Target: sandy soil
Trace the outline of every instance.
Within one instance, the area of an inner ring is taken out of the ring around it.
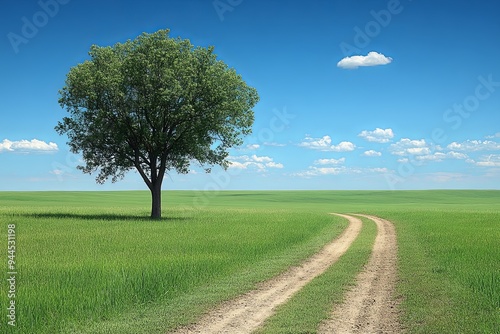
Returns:
[[[396,266],[397,262],[397,246],[395,228],[391,222],[374,216],[360,215],[376,222],[378,228],[378,232],[370,260],[362,272],[358,275],[356,286],[346,294],[344,302],[333,311],[332,318],[320,326],[319,333],[399,333],[403,331],[398,321],[398,309],[394,291],[397,278]]]
[[[349,224],[345,231],[336,239],[327,245],[318,253],[307,260],[300,266],[291,268],[282,274],[261,284],[257,289],[249,292],[233,300],[227,302],[207,314],[195,324],[181,328],[174,332],[179,334],[194,333],[202,333],[206,334],[217,333],[228,333],[235,334],[250,333],[256,329],[272,314],[277,306],[285,302],[293,295],[313,279],[324,271],[341,257],[357,237],[362,227],[362,222],[358,218],[345,215],[339,215],[349,220]],[[391,242],[381,241],[384,245]],[[383,230],[391,230],[388,226]],[[383,241],[388,238],[382,237]]]

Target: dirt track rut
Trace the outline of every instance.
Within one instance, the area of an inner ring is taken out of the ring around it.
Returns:
[[[378,232],[369,262],[358,276],[356,286],[346,294],[343,303],[333,311],[332,318],[320,326],[319,333],[361,333],[365,334],[378,333],[401,333],[402,329],[398,319],[398,312],[397,303],[394,293],[397,277],[397,245],[395,228],[391,222],[374,216],[360,215],[374,221],[377,225]]]
[[[363,223],[357,217],[338,214],[349,220],[349,225],[339,237],[327,245],[318,253],[314,255],[299,266],[291,268],[282,274],[262,284],[255,290],[249,292],[231,301],[225,303],[207,314],[195,324],[181,328],[174,332],[178,334],[195,333],[209,334],[214,333],[226,333],[237,334],[250,333],[256,329],[272,314],[277,306],[283,303],[313,279],[322,273],[342,256],[359,234]]]

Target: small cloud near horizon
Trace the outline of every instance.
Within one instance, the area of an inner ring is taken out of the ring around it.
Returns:
[[[322,151],[339,152],[344,152],[355,151],[356,145],[351,142],[345,141],[341,142],[337,145],[333,145],[331,137],[326,135],[321,138],[313,138],[307,135],[303,142],[299,143],[298,146]]]
[[[251,167],[256,168],[258,172],[266,172],[268,168],[273,168],[280,169],[284,168],[284,164],[275,162],[273,158],[266,156],[259,156],[255,155],[250,156],[246,155],[240,156],[230,156],[228,159],[230,163],[229,168],[238,169],[247,169]]]
[[[487,140],[488,139],[500,138],[500,132],[498,132],[493,135],[486,136]]]

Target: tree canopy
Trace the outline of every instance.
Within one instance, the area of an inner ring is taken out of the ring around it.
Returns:
[[[236,71],[217,58],[212,47],[194,47],[189,40],[169,37],[169,30],[161,30],[151,34],[144,33],[135,39],[105,47],[93,45],[89,51],[90,59],[70,69],[64,86],[59,92],[60,96],[59,103],[70,115],[59,121],[55,129],[58,133],[67,135],[71,152],[82,155],[85,164],[77,167],[85,173],[97,173],[96,181],[101,184],[110,179],[115,182],[123,178],[128,171],[136,169],[152,193],[152,218],[161,218],[161,188],[164,175],[169,171],[188,173],[191,163],[197,163],[208,172],[216,165],[228,168],[228,149],[242,144],[242,137],[251,133],[254,117],[252,109],[259,99],[256,89],[248,86]]]

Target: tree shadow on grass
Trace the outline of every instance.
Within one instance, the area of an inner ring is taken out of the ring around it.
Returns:
[[[152,219],[148,216],[138,215],[131,215],[109,214],[83,214],[67,213],[61,212],[63,213],[27,213],[19,215],[28,218],[53,219],[70,219],[93,220],[120,221],[140,221],[144,222],[167,221],[185,221],[193,219],[189,217],[175,216],[171,216],[163,217],[159,219]]]

